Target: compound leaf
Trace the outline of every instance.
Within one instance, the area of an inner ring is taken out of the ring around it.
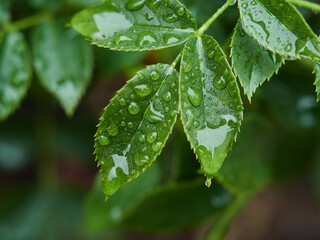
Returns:
[[[234,141],[239,130],[240,124],[242,117],[242,104],[238,87],[234,76],[225,56],[218,43],[211,36],[204,36],[190,39],[186,44],[183,54],[181,68],[181,80],[180,88],[182,121],[186,133],[191,145],[200,161],[202,167],[209,180],[218,171]]]
[[[101,120],[96,136],[96,155],[103,174],[103,189],[106,195],[111,195],[117,191],[123,184],[137,176],[147,168],[155,159],[163,147],[170,133],[175,122],[178,111],[178,93],[177,89],[178,79],[178,73],[174,68],[168,65],[160,64],[156,64],[148,67],[141,71],[124,86],[112,100],[106,108]]]
[[[93,43],[101,47],[107,47],[115,50],[136,51],[159,49],[177,45],[182,43],[192,36],[196,27],[195,19],[187,9],[178,0],[169,0],[165,1],[157,0],[110,0],[102,5],[84,10],[74,16],[70,24],[79,32],[86,37]]]
[[[315,72],[316,79],[314,85],[316,86],[317,100],[318,102],[320,99],[320,62],[316,62],[315,65],[314,74]]]
[[[236,27],[232,40],[231,50],[232,64],[234,70],[236,74],[239,78],[240,82],[244,89],[245,95],[246,93],[250,102],[251,98],[256,89],[267,79],[270,79],[273,74],[278,71],[281,66],[283,62],[283,58],[279,55],[275,54],[261,46],[258,42],[249,36],[244,29],[241,20]]]
[[[7,34],[1,42],[0,40],[0,120],[4,119],[7,117],[19,106],[20,102],[26,93],[30,82],[31,74],[30,58],[26,43],[23,36],[20,32],[13,32]]]
[[[242,20],[250,35],[256,39],[260,44],[272,51],[285,57],[298,58],[303,57],[320,59],[320,42],[316,35],[312,31],[296,8],[284,0],[239,0],[238,3]]]
[[[84,92],[90,81],[93,65],[93,60],[91,48],[87,42],[83,40],[79,34],[72,29],[65,28],[62,21],[58,20],[44,23],[37,27],[33,33],[32,39],[35,70],[42,85],[58,99],[63,107],[68,116],[72,115]],[[70,63],[70,59],[74,59],[74,61]]]

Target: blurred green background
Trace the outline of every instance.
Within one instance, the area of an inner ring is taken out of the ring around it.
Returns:
[[[5,121],[0,122],[0,240],[65,239],[191,239],[226,239],[230,240],[285,239],[320,239],[320,104],[316,102],[313,69],[313,64],[308,61],[288,61],[271,80],[258,89],[251,104],[242,96],[245,108],[244,119],[238,139],[210,189],[206,188],[199,164],[191,150],[179,121],[159,158],[143,175],[127,184],[106,202],[100,186],[100,177],[92,154],[96,127],[104,108],[112,97],[135,73],[146,65],[157,63],[171,63],[182,47],[177,47],[155,52],[132,53],[116,52],[92,46],[94,54],[94,70],[91,82],[73,117],[67,118],[56,99],[43,89],[35,74],[27,95],[19,109]],[[99,4],[101,0],[14,0],[11,5],[12,22],[42,11],[51,12],[54,19],[62,17],[69,21],[74,13],[85,7]],[[219,42],[228,56],[231,34],[239,16],[236,5],[229,8],[207,31]],[[182,0],[198,20],[199,27],[223,4],[225,0]],[[319,34],[320,14],[299,8],[315,32]],[[22,30],[29,44],[33,27]],[[75,61],[70,58],[70,66]]]

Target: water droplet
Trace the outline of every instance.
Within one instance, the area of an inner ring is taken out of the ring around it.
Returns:
[[[243,9],[247,9],[248,5],[247,3],[242,3],[242,5],[241,5]]]
[[[155,81],[159,79],[160,75],[160,73],[158,71],[154,70],[152,72],[151,70],[150,77],[151,79]]]
[[[128,107],[128,110],[131,115],[135,115],[140,111],[140,107],[137,103],[133,102],[131,102]]]
[[[120,125],[122,126],[122,127],[126,125],[125,121],[122,121]]]
[[[153,105],[153,104],[152,102],[149,108],[146,112],[144,116],[150,123],[158,123],[162,121],[163,121],[164,117],[164,116],[161,112],[156,110]]]
[[[184,62],[183,65],[183,69],[184,73],[188,73],[192,70],[192,66],[191,62]]]
[[[211,178],[207,178],[206,182],[205,180],[205,185],[209,188],[210,188],[212,181],[211,183]]]
[[[119,130],[118,126],[114,123],[111,123],[107,129],[108,134],[111,136],[116,136],[118,134]]]
[[[168,35],[164,35],[164,40],[166,44],[173,44],[177,42],[179,42],[179,38],[175,37],[177,36]]]
[[[201,102],[201,97],[199,93],[198,94],[197,90],[192,89],[194,88],[189,87],[188,90],[188,98],[192,105],[195,107],[199,106]]]
[[[149,7],[154,8],[156,8],[160,6],[161,2],[161,0],[150,0],[146,3],[148,3]]]
[[[146,138],[149,143],[151,143],[155,142],[155,141],[157,138],[157,133],[155,132],[150,132],[147,134],[147,138]]]
[[[134,126],[135,125],[131,122],[128,122],[128,126],[129,128],[133,128]]]
[[[182,6],[180,8],[179,6],[176,10],[176,12],[179,16],[183,16],[186,12],[186,9]]]
[[[286,52],[290,52],[292,49],[292,44],[290,43],[286,45],[285,50]]]
[[[152,147],[153,151],[157,152],[161,149],[162,145],[162,142],[158,142],[154,144],[153,145]]]
[[[107,137],[103,136],[99,136],[97,139],[98,143],[103,146],[105,146],[109,144],[110,144],[110,139]]]
[[[143,84],[139,85],[134,86],[134,88],[133,88],[136,93],[137,94],[141,97],[144,97],[149,95],[152,91],[152,87],[148,84]]]
[[[120,35],[116,37],[115,36],[114,43],[115,44],[120,44],[124,43],[128,41],[130,41],[133,39],[124,35]]]
[[[166,91],[163,95],[163,99],[167,102],[169,102],[170,101],[172,97],[171,98],[171,93],[169,90],[167,93]]]
[[[127,105],[127,101],[123,98],[122,97],[119,101],[119,104],[122,106],[126,106]]]
[[[149,161],[149,157],[146,155],[142,153],[136,152],[134,155],[134,160],[135,162],[138,166],[142,166],[146,165]]]
[[[166,13],[164,14],[163,15],[163,20],[167,22],[168,23],[172,23],[178,21],[178,16],[174,13]]]
[[[215,51],[213,50],[214,51],[210,51],[207,55],[209,59],[213,59],[214,55],[215,55]]]
[[[155,17],[155,15],[153,13],[149,12],[148,11],[145,15],[145,18],[149,21],[153,20]]]
[[[136,44],[141,47],[146,46],[144,45],[149,45],[156,42],[156,39],[154,35],[150,33],[144,32],[145,33],[141,33],[137,39]]]
[[[216,76],[213,81],[213,83],[216,89],[223,90],[226,86],[226,81],[224,77],[222,76]]]
[[[141,143],[145,142],[145,135],[144,134],[140,134],[138,138]]]
[[[145,4],[145,0],[129,0],[125,5],[126,9],[130,11],[136,11],[141,9],[144,5]]]

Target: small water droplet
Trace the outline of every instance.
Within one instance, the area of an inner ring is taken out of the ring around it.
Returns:
[[[142,153],[138,152],[137,151],[134,155],[134,159],[135,163],[139,166],[143,166],[147,164],[149,161],[149,157],[146,155]]]
[[[110,139],[107,137],[103,136],[99,136],[97,139],[98,143],[103,146],[105,146],[109,144],[110,144]]]
[[[145,142],[145,135],[141,133],[140,133],[138,138],[141,143]]]
[[[120,44],[124,43],[128,41],[130,41],[133,39],[124,35],[120,35],[116,37],[115,36],[114,43],[115,44]]]
[[[160,6],[161,2],[161,0],[150,0],[146,3],[150,6],[148,7],[155,8],[156,8]]]
[[[134,86],[134,88],[133,88],[137,95],[141,96],[139,97],[144,97],[149,95],[152,91],[152,87],[148,84],[143,84],[139,85]]]
[[[119,101],[119,104],[122,106],[126,106],[127,105],[127,101],[123,98],[122,97]]]
[[[122,127],[126,125],[125,121],[122,121],[120,125],[122,126]]]
[[[141,33],[137,39],[136,44],[141,47],[142,47],[146,45],[151,45],[151,44],[156,42],[156,38],[153,34],[146,32],[142,33]]]
[[[137,103],[133,102],[131,102],[128,107],[128,110],[131,115],[135,115],[140,111],[140,107]]]
[[[172,97],[171,98],[171,93],[169,90],[167,93],[166,91],[163,95],[163,99],[167,102],[169,102],[170,101]]]
[[[186,10],[184,6],[180,6],[182,7],[178,7],[176,10],[176,12],[179,16],[183,16],[186,12]]]
[[[149,143],[151,143],[155,142],[155,141],[157,138],[157,133],[155,132],[150,132],[147,134],[147,138],[146,138]]]
[[[159,79],[160,75],[160,73],[158,71],[154,70],[152,72],[151,70],[150,77],[151,79],[155,81]]]
[[[247,3],[242,3],[242,5],[241,5],[243,9],[247,9],[248,5]]]
[[[201,97],[197,90],[194,89],[190,87],[188,89],[188,98],[192,105],[195,107],[199,106],[201,102]]]
[[[164,14],[163,15],[163,20],[167,22],[168,23],[172,23],[178,21],[178,16],[174,13],[166,13]]]
[[[183,69],[184,73],[189,73],[192,69],[193,66],[192,66],[191,62],[184,62],[183,65]]]
[[[153,145],[152,147],[153,151],[157,152],[161,149],[162,145],[162,142],[158,142],[154,144]]]
[[[223,90],[226,86],[226,81],[224,77],[222,76],[216,76],[213,81],[213,83],[216,89]]]
[[[108,134],[111,136],[116,136],[118,134],[119,130],[118,126],[114,123],[111,123],[107,129]]]
[[[134,126],[135,125],[131,122],[128,122],[128,126],[129,128],[133,128]]]
[[[211,183],[212,183],[210,178],[207,178],[206,182],[205,180],[205,184],[209,189],[211,185]]]
[[[144,5],[145,4],[145,0],[129,0],[125,5],[126,9],[130,11],[136,11],[141,9]]]
[[[290,43],[285,46],[285,50],[286,52],[290,52],[292,49],[292,44]]]
[[[148,11],[145,15],[145,18],[149,21],[153,20],[155,17],[155,15],[153,13],[149,12]]]

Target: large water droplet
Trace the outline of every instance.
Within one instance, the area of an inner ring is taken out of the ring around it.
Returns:
[[[114,123],[111,123],[107,129],[108,134],[111,136],[116,136],[118,134],[119,130],[118,126]]]
[[[155,132],[150,132],[147,134],[147,138],[146,138],[149,143],[151,143],[155,142],[155,141],[157,138],[157,133]]]
[[[201,97],[197,90],[194,89],[190,87],[188,89],[188,98],[192,105],[195,107],[199,106],[201,102]]]
[[[140,84],[142,85],[138,85],[134,86],[134,90],[136,93],[137,94],[141,97],[144,97],[149,95],[152,91],[152,87],[148,84]]]
[[[109,144],[110,144],[110,139],[107,137],[103,136],[99,136],[97,139],[98,143],[103,146],[105,146]]]
[[[140,107],[137,103],[133,102],[131,102],[128,107],[128,110],[131,115],[135,115],[140,111]]]
[[[144,5],[145,4],[145,0],[129,0],[125,5],[126,9],[130,11],[136,11],[141,9]]]

